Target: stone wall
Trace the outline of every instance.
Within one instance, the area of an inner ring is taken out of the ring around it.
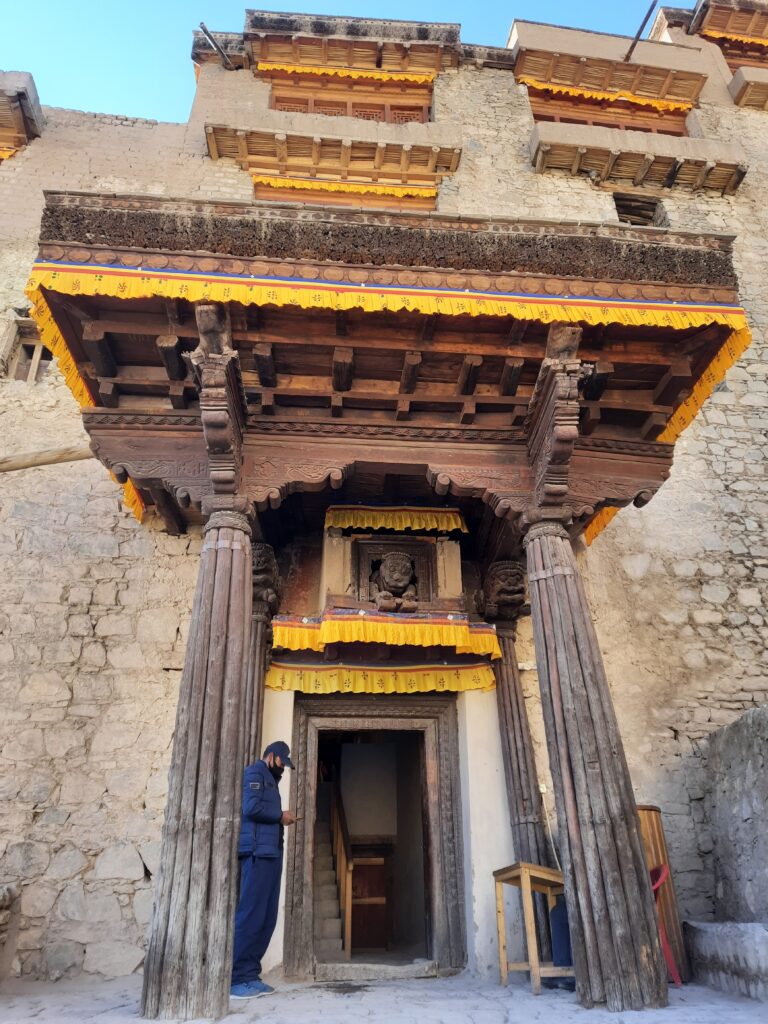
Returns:
[[[120,506],[120,492],[97,463],[82,462],[0,477],[0,804],[0,878],[21,885],[21,928],[14,971],[50,977],[85,971],[119,975],[140,964],[160,832],[173,715],[200,537],[169,538],[151,521],[141,528]],[[732,232],[743,300],[754,328],[755,342],[680,441],[671,479],[646,509],[624,511],[581,558],[638,798],[661,806],[682,914],[702,921],[715,913],[714,861],[702,742],[708,734],[768,698],[765,645],[768,574],[766,448],[768,365],[763,354],[768,307],[765,114],[732,107],[726,93],[722,102],[705,103],[697,117],[703,135],[740,142],[748,151],[750,173],[733,198],[665,189],[662,199],[672,228]],[[230,160],[210,161],[205,154],[204,120],[239,125],[267,100],[245,73],[204,67],[188,127],[47,108],[44,136],[0,166],[0,320],[25,303],[23,288],[34,255],[44,188],[250,201],[251,179]],[[434,94],[437,124],[460,136],[463,153],[459,171],[441,187],[438,210],[447,213],[617,221],[611,190],[561,173],[533,174],[527,150],[533,123],[524,89],[505,71],[469,68],[439,76]],[[0,434],[4,454],[85,440],[77,409],[54,369],[36,386],[0,380]],[[546,758],[528,624],[521,628],[520,655],[542,778],[546,780]]]
[[[707,742],[707,803],[714,840],[715,913],[719,921],[748,922],[768,922],[768,704],[745,714],[735,722],[711,734]]]

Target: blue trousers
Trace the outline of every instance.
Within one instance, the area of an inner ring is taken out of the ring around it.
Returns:
[[[240,858],[240,882],[239,899],[236,912],[233,957],[232,984],[237,984],[258,979],[261,973],[261,960],[270,942],[277,920],[282,864],[282,856],[271,858],[247,856]]]

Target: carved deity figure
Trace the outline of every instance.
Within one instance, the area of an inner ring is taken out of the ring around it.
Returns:
[[[253,601],[265,604],[271,616],[278,611],[280,601],[278,568],[272,546],[257,541],[252,547],[253,575]]]
[[[199,304],[196,308],[196,318],[199,334],[199,340],[198,351],[201,356],[220,355],[230,352],[227,316],[220,306],[213,304]]]
[[[378,568],[371,574],[369,591],[371,599],[375,602],[377,609],[384,611],[399,611],[406,612],[415,611],[418,605],[416,582],[412,558],[406,552],[392,551],[383,556]]]
[[[485,575],[481,590],[477,592],[476,599],[478,610],[486,619],[514,622],[522,615],[528,614],[529,608],[525,602],[525,591],[524,572],[521,565],[511,560],[504,560],[491,563]]]

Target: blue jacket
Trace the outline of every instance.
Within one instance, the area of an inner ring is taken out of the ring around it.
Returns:
[[[282,855],[283,843],[283,827],[280,823],[282,812],[281,800],[277,783],[263,760],[259,761],[245,768],[243,782],[241,827],[238,852],[239,856],[249,855],[276,859]]]

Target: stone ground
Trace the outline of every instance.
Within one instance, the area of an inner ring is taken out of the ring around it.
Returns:
[[[671,993],[669,1009],[645,1012],[640,1018],[633,1013],[611,1014],[604,1010],[586,1011],[577,1005],[571,993],[553,991],[534,998],[526,985],[515,985],[506,990],[497,985],[460,976],[446,979],[353,984],[340,983],[319,985],[277,983],[280,989],[271,997],[232,1003],[232,1011],[221,1024],[248,1024],[263,1021],[272,1024],[351,1024],[358,1021],[383,1024],[528,1024],[534,1022],[569,1024],[693,1024],[765,1024],[766,1004],[731,996],[693,984]],[[14,981],[3,988],[0,1000],[0,1024],[136,1024],[142,978],[134,977],[91,983],[78,979],[53,983]]]

